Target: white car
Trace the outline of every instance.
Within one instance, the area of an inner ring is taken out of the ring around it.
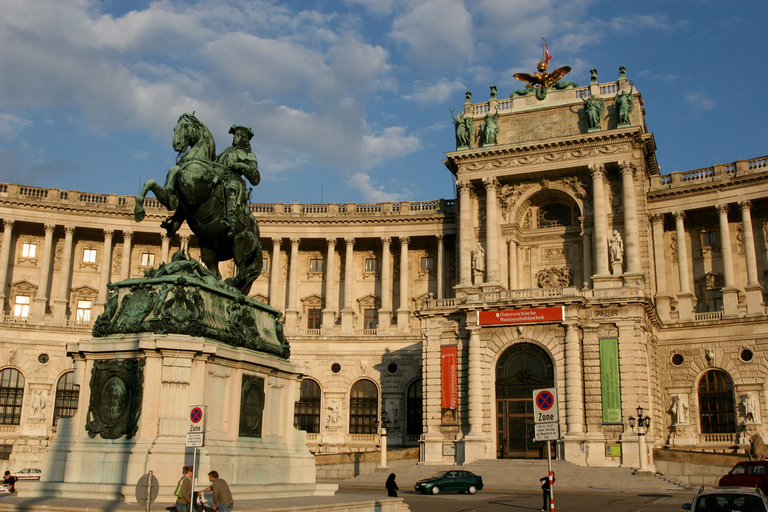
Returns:
[[[740,487],[702,487],[697,493],[692,502],[683,505],[682,508],[693,512],[720,512],[735,511],[768,512],[768,499],[764,493],[758,488]]]
[[[13,475],[19,480],[40,480],[41,476],[41,470],[34,468],[25,468],[18,472]]]

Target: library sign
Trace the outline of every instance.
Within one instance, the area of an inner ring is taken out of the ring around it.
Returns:
[[[480,311],[478,315],[478,325],[483,326],[524,324],[533,323],[560,322],[564,320],[564,306],[552,307],[524,309],[493,311]]]

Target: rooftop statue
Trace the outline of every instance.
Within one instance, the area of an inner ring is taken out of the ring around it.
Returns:
[[[247,295],[253,282],[262,270],[262,251],[257,223],[248,208],[248,196],[243,176],[254,186],[259,183],[260,177],[256,157],[251,151],[250,141],[254,132],[249,128],[234,125],[228,132],[234,136],[233,145],[217,156],[213,137],[207,127],[192,114],[181,115],[174,129],[173,147],[178,153],[176,164],[169,169],[164,187],[153,179],[147,180],[136,198],[134,214],[137,223],[146,217],[143,203],[148,192],[153,192],[160,203],[174,214],[161,224],[171,238],[185,220],[198,238],[202,261],[211,273],[221,280],[218,268],[218,262],[234,259],[237,271],[235,276],[225,282]]]

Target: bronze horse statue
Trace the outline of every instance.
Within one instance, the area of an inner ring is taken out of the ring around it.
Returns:
[[[224,282],[238,289],[247,296],[253,282],[262,270],[262,250],[257,222],[249,211],[246,199],[237,207],[235,226],[228,226],[224,220],[227,215],[227,198],[223,178],[227,170],[224,166],[216,162],[216,152],[214,139],[207,127],[192,114],[181,115],[174,129],[173,147],[178,153],[175,166],[169,169],[164,187],[152,178],[146,181],[137,197],[134,212],[135,220],[139,222],[145,218],[144,201],[148,192],[153,192],[159,202],[174,214],[161,224],[171,238],[185,220],[197,237],[201,252],[201,260],[214,275],[221,278],[218,268],[218,262],[233,259],[236,266],[236,275]]]

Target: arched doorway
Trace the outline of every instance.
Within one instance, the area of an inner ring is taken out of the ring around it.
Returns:
[[[530,343],[518,343],[507,349],[501,356],[496,365],[497,454],[497,458],[538,458],[542,456],[543,442],[535,442],[533,402],[532,391],[541,388],[554,387],[554,373],[551,358],[542,348]]]

